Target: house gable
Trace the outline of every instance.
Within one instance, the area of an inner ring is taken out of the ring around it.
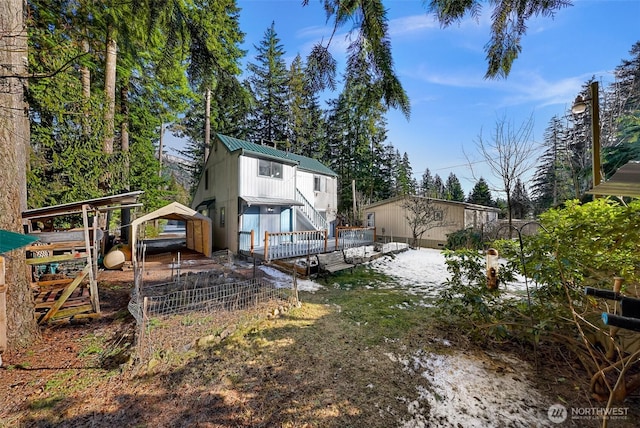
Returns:
[[[297,164],[299,169],[329,176],[337,177],[337,174],[323,164],[318,160],[304,156],[280,150],[272,147],[253,143],[243,140],[227,136],[221,134],[217,134],[219,141],[231,152],[241,151],[244,155],[251,155],[261,158],[269,158],[279,160],[284,163]]]

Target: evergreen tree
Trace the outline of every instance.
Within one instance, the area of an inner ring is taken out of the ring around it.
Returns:
[[[382,155],[375,158],[378,159],[378,173],[379,181],[376,185],[377,196],[377,200],[383,200],[395,196],[396,183],[395,166],[398,161],[395,156],[397,152],[394,146],[390,142],[379,149]]]
[[[573,197],[571,190],[571,167],[567,153],[567,130],[559,116],[554,116],[550,121],[544,133],[544,151],[537,166],[533,179],[532,191],[535,202],[535,212],[539,213],[556,206]]]
[[[446,191],[445,186],[441,178],[437,173],[434,177],[433,191],[432,192],[433,196],[430,196],[437,199],[445,199],[445,193]]]
[[[611,121],[617,128],[615,134],[615,143],[610,147],[603,147],[603,168],[606,177],[610,177],[617,169],[631,160],[640,159],[640,41],[634,44],[630,51],[632,58],[624,61],[615,69],[616,82],[612,85],[614,89],[612,98],[616,105],[615,114]]]
[[[448,200],[457,201],[461,202],[464,201],[464,192],[461,185],[459,180],[454,173],[450,173],[447,179],[445,186],[445,198]]]
[[[310,87],[306,68],[301,58],[298,54],[290,66],[288,81],[288,103],[290,116],[288,122],[288,138],[290,142],[292,151],[298,154],[310,157],[321,158],[324,149],[323,122],[322,112],[316,95]]]
[[[339,207],[349,212],[353,199],[351,184],[355,179],[357,189],[363,194],[365,201],[373,201],[379,197],[376,185],[385,179],[376,174],[380,159],[375,157],[376,152],[381,151],[386,137],[386,122],[384,116],[386,109],[378,102],[372,102],[368,88],[373,84],[366,65],[369,58],[353,57],[348,64],[345,85],[337,100],[331,102],[327,122],[329,135],[327,157],[329,164],[341,177]],[[393,165],[391,173],[395,175],[395,184],[398,184],[397,162]],[[398,191],[397,186],[394,191]]]
[[[289,113],[287,108],[288,86],[288,75],[284,56],[285,52],[275,29],[275,21],[266,31],[263,39],[258,46],[253,45],[257,52],[256,63],[250,63],[246,66],[249,72],[248,82],[255,100],[255,107],[251,116],[251,127],[249,135],[257,142],[263,141],[270,142],[287,142],[287,128]]]
[[[469,203],[487,206],[494,206],[494,202],[492,199],[491,192],[487,182],[484,178],[480,177],[469,194],[467,201]]]
[[[406,152],[400,157],[399,151],[397,154],[397,158],[402,160],[397,164],[397,171],[396,175],[397,179],[397,186],[396,195],[414,195],[416,190],[417,185],[415,181],[412,177],[412,170],[408,156]]]
[[[0,161],[0,186],[2,193],[0,200],[0,229],[22,233],[22,213],[27,207],[26,169],[29,137],[29,119],[24,94],[26,86],[27,69],[24,58],[29,49],[25,32],[25,2],[20,0],[0,1],[0,31],[4,32],[0,38],[0,62],[4,75],[0,80]],[[25,267],[25,251],[11,251],[5,259],[6,275],[3,279],[3,291],[6,295],[6,316],[2,314],[3,321],[7,320],[2,333],[6,334],[8,349],[18,349],[30,344],[37,338],[39,330],[34,315],[33,291],[27,279]],[[5,350],[3,346],[0,349],[0,358]],[[7,293],[5,283],[10,287]],[[1,344],[5,345],[4,336]],[[3,300],[3,312],[5,307]]]
[[[526,219],[531,211],[532,205],[526,189],[523,182],[518,178],[514,187],[511,203],[511,210],[513,218],[520,219]]]
[[[419,188],[419,195],[427,197],[433,197],[434,189],[434,179],[431,174],[430,170],[427,168],[424,172],[422,176]]]

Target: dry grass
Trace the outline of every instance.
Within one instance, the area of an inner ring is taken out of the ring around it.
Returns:
[[[0,402],[0,427],[78,426],[179,427],[393,427],[408,419],[406,397],[415,397],[418,387],[429,388],[425,378],[410,375],[387,355],[411,355],[418,349],[430,352],[474,351],[472,345],[461,341],[443,351],[440,339],[445,335],[451,339],[460,335],[453,330],[443,331],[433,324],[432,309],[422,307],[412,296],[374,285],[387,279],[359,269],[353,274],[332,278],[324,289],[313,294],[301,293],[303,305],[274,318],[252,314],[224,321],[230,333],[222,340],[183,350],[167,343],[153,368],[134,370],[101,365],[99,356],[109,354],[115,345],[124,343],[122,338],[132,333],[134,324],[113,323],[112,330],[106,325],[98,340],[86,341],[86,335],[96,324],[90,324],[76,336],[63,336],[64,343],[74,347],[48,367],[14,368],[0,375],[1,380],[9,373],[14,379],[0,384],[10,395]],[[172,321],[200,328],[199,319],[192,314]],[[565,387],[555,384],[552,397],[572,394],[573,382]],[[47,353],[30,356],[23,354],[18,361],[46,360]],[[51,349],[61,349],[58,341]],[[94,349],[102,343],[102,353]],[[59,328],[54,334],[67,331]]]

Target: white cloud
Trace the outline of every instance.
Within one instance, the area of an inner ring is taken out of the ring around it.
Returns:
[[[440,25],[434,17],[426,14],[408,16],[399,18],[391,19],[389,22],[389,32],[390,36],[401,36],[411,34],[422,33],[434,29],[439,29]]]

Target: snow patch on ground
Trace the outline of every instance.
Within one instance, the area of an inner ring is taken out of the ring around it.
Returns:
[[[548,404],[527,379],[532,376],[530,367],[524,362],[502,356],[472,355],[461,353],[443,355],[420,350],[409,357],[387,354],[391,360],[400,364],[407,373],[424,379],[423,385],[418,387],[414,397],[399,397],[407,406],[408,416],[400,421],[400,426],[408,428],[443,427],[553,427],[547,416]],[[386,285],[422,297],[425,305],[430,305],[449,278],[443,253],[435,249],[419,249],[386,255],[365,264],[371,268],[394,278],[393,282]],[[278,287],[291,287],[292,279],[290,275],[268,266],[260,266],[261,270],[273,280]],[[298,290],[314,292],[323,286],[314,281],[298,279]],[[367,257],[374,251],[372,246],[348,250],[351,257]],[[506,286],[508,293],[523,293],[524,280]],[[407,245],[393,243],[384,248],[389,252],[401,250],[400,246]],[[414,310],[415,306],[405,305],[397,309]],[[447,348],[451,344],[445,340],[438,341]]]
[[[492,356],[442,355],[423,351],[419,351],[407,358],[388,354],[391,360],[402,365],[404,370],[413,375],[423,377],[428,383],[424,386],[417,387],[417,396],[411,398],[403,397],[399,398],[406,402],[410,418],[400,421],[402,427],[411,428],[436,427],[490,427],[507,426],[512,427],[551,426],[547,414],[547,407],[542,397],[533,387],[527,379],[531,374],[530,368],[523,362],[503,357]],[[517,367],[517,373],[512,367]]]
[[[264,274],[268,276],[273,283],[278,288],[292,288],[292,283],[293,279],[291,275],[269,266],[261,265],[259,268]],[[297,278],[298,290],[301,291],[314,292],[320,289],[323,286],[314,281]]]
[[[422,296],[427,300],[431,300],[437,298],[449,277],[443,252],[437,249],[425,249],[413,249],[394,255],[385,256],[367,263],[371,268],[394,278],[398,282],[394,286],[398,286],[410,294]],[[526,285],[523,277],[519,277],[515,282],[500,285],[500,287],[510,295],[519,296],[526,294]],[[533,287],[530,281],[529,288]]]

